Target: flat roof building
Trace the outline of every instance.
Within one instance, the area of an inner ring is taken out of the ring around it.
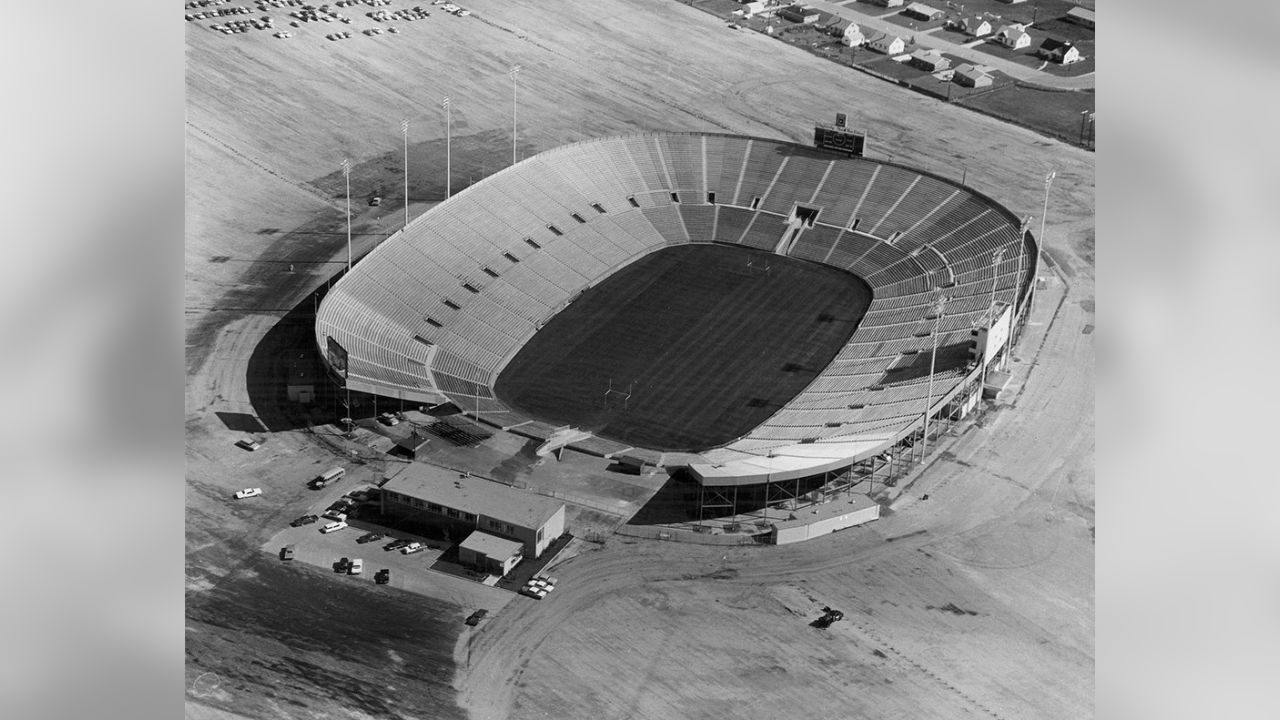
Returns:
[[[502,538],[477,530],[466,537],[459,546],[459,559],[462,564],[471,566],[489,574],[503,577],[520,562],[523,556],[523,543]]]
[[[383,514],[400,516],[443,527],[459,537],[476,530],[522,543],[524,557],[537,558],[565,529],[565,506],[563,502],[506,486],[496,482],[421,463],[412,463],[389,474],[381,484],[381,501]]]

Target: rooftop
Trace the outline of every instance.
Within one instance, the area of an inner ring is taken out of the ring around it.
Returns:
[[[421,463],[415,462],[389,474],[382,484],[382,488],[452,508],[488,517],[525,528],[538,528],[564,507],[563,502],[532,493],[511,488],[496,482]]]
[[[460,545],[460,547],[482,554],[490,558],[499,559],[505,559],[523,552],[523,544],[519,542],[502,538],[477,530],[469,534]]]

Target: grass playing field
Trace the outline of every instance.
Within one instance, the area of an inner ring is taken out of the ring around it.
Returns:
[[[821,372],[855,330],[872,298],[870,288],[858,277],[837,269],[741,247],[701,244],[662,249],[627,267],[585,293],[550,321],[513,359],[499,377],[495,390],[504,402],[529,415],[551,423],[573,425],[617,441],[651,449],[694,451],[728,443],[761,423],[802,390]]]

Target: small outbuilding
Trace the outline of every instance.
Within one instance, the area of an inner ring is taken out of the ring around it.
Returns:
[[[872,0],[873,4],[879,5],[887,8],[898,7],[904,5],[905,0]]]
[[[523,559],[523,543],[502,538],[476,530],[469,534],[459,546],[459,560],[461,564],[469,566],[487,574],[503,577]]]

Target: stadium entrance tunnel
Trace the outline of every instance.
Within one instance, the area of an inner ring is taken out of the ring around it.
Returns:
[[[728,443],[754,429],[803,390],[822,372],[854,333],[873,297],[867,282],[847,271],[749,248],[714,244],[692,244],[665,248],[640,259],[592,287],[556,315],[513,357],[494,384],[497,398],[519,412],[551,424],[573,426],[610,440],[655,450],[696,452]]]

